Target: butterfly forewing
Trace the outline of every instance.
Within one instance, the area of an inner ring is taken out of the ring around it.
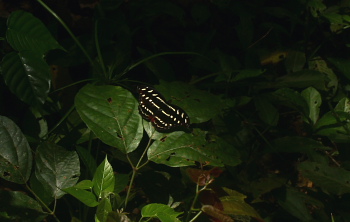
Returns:
[[[164,98],[159,92],[152,88],[148,86],[142,86],[138,87],[139,97],[139,109],[140,113],[144,119],[151,121],[153,126],[159,131],[171,130],[175,130],[180,127],[189,128],[190,122],[188,115],[180,107],[173,105],[167,103]]]

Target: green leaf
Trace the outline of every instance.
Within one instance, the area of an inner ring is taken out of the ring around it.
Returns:
[[[91,176],[91,178],[94,174],[96,170],[97,166],[95,159],[92,156],[87,149],[83,147],[78,146],[76,147],[77,153],[78,153],[80,158],[86,167],[89,172]]]
[[[243,70],[240,70],[236,76],[234,77],[232,81],[237,81],[245,79],[250,78],[256,77],[262,75],[267,70],[259,69],[247,69]]]
[[[302,97],[303,96],[307,103],[309,108],[309,117],[311,120],[313,124],[315,124],[319,117],[320,107],[322,103],[322,99],[320,94],[317,90],[312,87],[309,87],[301,92]]]
[[[116,174],[115,177],[115,187],[113,192],[117,194],[118,193],[119,193],[125,189],[128,184],[130,179],[128,174]]]
[[[286,67],[287,73],[296,72],[302,70],[302,69],[305,65],[306,61],[305,53],[304,52],[296,51],[289,51],[285,61],[285,65]]]
[[[4,179],[15,183],[22,184],[27,182],[31,173],[32,165],[32,152],[30,148],[27,140],[17,125],[11,120],[4,116],[0,116],[0,139],[1,143],[0,156],[0,176]]]
[[[45,142],[40,145],[37,149],[36,154],[36,175],[38,179],[45,187],[49,187],[51,190],[52,196],[57,199],[61,197],[65,194],[62,189],[74,186],[79,179],[80,171],[80,165],[78,156],[75,151],[68,151],[62,147],[55,144]]]
[[[113,171],[112,167],[108,161],[106,156],[105,160],[99,165],[94,175],[93,180],[93,189],[95,193],[98,198],[104,198],[102,194],[105,193],[107,194],[114,191],[114,186],[115,180]]]
[[[321,150],[331,150],[331,148],[329,147],[324,146],[322,143],[312,139],[304,137],[290,136],[286,137],[277,138],[271,142],[272,148],[268,151],[273,152],[298,153],[303,153],[307,154],[310,159],[314,161],[320,160],[321,162],[322,158],[318,151]]]
[[[179,221],[177,218],[178,216],[182,214],[182,212],[176,212],[175,210],[168,206],[163,204],[149,204],[145,206],[144,206],[141,211],[141,214],[143,218],[148,217],[154,217],[158,218],[163,222],[174,222]]]
[[[246,196],[234,190],[229,189],[227,188],[223,188],[225,192],[229,194],[229,196],[225,196],[220,198],[223,207],[223,211],[225,214],[236,215],[241,215],[248,216],[256,218],[261,218],[257,212],[256,213],[255,209],[245,202],[244,199],[246,199]]]
[[[308,105],[305,100],[297,91],[287,88],[281,88],[283,89],[279,89],[272,93],[272,96],[273,94],[275,100],[280,104],[294,109],[300,112],[306,116],[307,118],[308,116],[310,111]]]
[[[8,27],[6,35],[7,40],[11,46],[13,48],[18,51],[30,50],[41,56],[48,51],[52,49],[63,49],[53,37],[49,31],[40,20],[35,17],[30,13],[23,11],[19,10],[11,13],[8,19],[7,24]]]
[[[0,190],[0,212],[6,212],[11,219],[10,221],[32,222],[35,221],[44,221],[44,218],[49,215],[43,211],[41,205],[35,200],[28,196],[24,193],[19,191],[10,191]],[[0,215],[0,219],[2,218]]]
[[[107,221],[108,215],[111,211],[112,213],[112,207],[109,198],[103,198],[99,204],[97,208],[95,217],[95,221],[103,222]]]
[[[37,105],[37,103],[41,104],[45,102],[48,93],[50,89],[51,79],[51,74],[49,70],[49,67],[42,57],[33,51],[23,51],[18,53],[14,52],[5,55],[2,61],[1,66],[1,72],[7,85],[12,93],[13,93],[21,100],[26,103],[30,105]]]
[[[320,90],[325,90],[326,88],[326,77],[324,73],[318,71],[312,70],[303,70],[296,72],[277,78],[275,83],[272,84],[273,87],[282,88],[289,88],[287,87],[296,88],[306,88],[312,86],[317,89]]]
[[[278,122],[279,118],[279,114],[277,109],[272,105],[267,96],[263,95],[259,95],[254,98],[255,106],[259,116],[262,121],[271,126],[276,126]]]
[[[331,167],[324,164],[320,164],[315,162],[310,162],[306,161],[298,164],[298,169],[302,174],[305,177],[309,179],[314,182],[316,186],[321,188],[324,192],[337,195],[341,195],[346,193],[350,193],[350,172],[342,168],[336,167]]]
[[[174,167],[178,167],[185,166],[194,165],[195,161],[202,162],[208,162],[212,165],[217,166],[224,166],[220,159],[217,157],[215,152],[208,147],[204,146],[208,144],[205,139],[206,133],[201,131],[196,131],[192,134],[183,132],[182,131],[178,131],[165,135],[162,139],[154,141],[150,147],[147,153],[149,160],[150,160],[156,163],[159,163]]]
[[[336,111],[334,112],[330,111],[324,115],[318,120],[314,126],[315,133],[318,135],[326,136],[328,137],[335,142],[342,142],[340,143],[348,142],[350,141],[350,137],[348,131],[350,124],[349,125],[348,121],[350,118],[350,114],[345,112],[340,111]]]
[[[305,195],[296,190],[297,189],[287,187],[287,189],[284,197],[278,199],[278,202],[281,207],[301,221],[312,221],[312,217],[311,216],[308,208],[305,203]]]
[[[179,82],[169,82],[161,81],[160,85],[155,86],[156,88],[165,98],[168,101],[172,104],[178,105],[180,107],[189,115],[191,123],[198,123],[205,122],[209,120],[221,112],[225,105],[222,101],[220,96],[217,96],[205,91],[196,89],[194,86],[187,84]]]
[[[98,205],[99,204],[96,200],[96,197],[92,192],[77,188],[78,187],[70,187],[62,190],[67,193],[68,193],[76,198],[81,202],[85,204],[86,206],[90,207],[94,207]]]
[[[93,182],[90,180],[83,180],[81,181],[74,186],[76,188],[80,189],[89,190],[93,188]]]
[[[138,102],[130,92],[118,86],[101,86],[85,85],[78,93],[75,99],[76,108],[81,118],[100,140],[109,145],[117,148],[124,153],[129,153],[137,148],[143,135],[142,119],[138,111]]]

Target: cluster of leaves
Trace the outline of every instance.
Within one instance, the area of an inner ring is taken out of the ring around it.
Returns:
[[[348,87],[350,69],[345,55],[348,50],[349,4],[333,5],[316,0],[286,2],[236,1],[195,1],[190,3],[170,0],[125,1],[103,0],[96,5],[91,16],[93,31],[76,36],[61,18],[41,0],[37,3],[51,14],[49,21],[41,20],[26,11],[13,11],[6,21],[6,28],[3,33],[5,44],[2,52],[0,110],[0,178],[0,217],[2,221],[39,221],[52,219],[56,221],[131,221],[155,219],[163,221],[254,221],[348,221],[350,216],[347,211],[350,189],[348,145],[350,141]],[[139,113],[135,84],[153,84],[172,103],[181,107],[190,117],[192,131],[156,132],[150,122],[143,120]],[[66,35],[52,35],[63,27]],[[69,69],[70,78],[61,82]]]

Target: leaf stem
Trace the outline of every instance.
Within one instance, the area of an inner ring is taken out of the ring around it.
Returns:
[[[37,196],[35,192],[29,187],[27,183],[25,183],[27,189],[33,194],[36,199],[37,200],[38,200],[43,207],[48,211],[50,215],[52,215],[57,222],[61,222],[60,221],[55,214],[54,211],[53,211],[43,202],[39,196]]]
[[[47,11],[51,13],[51,15],[55,17],[58,21],[65,29],[71,37],[73,39],[89,61],[91,65],[93,65],[93,61],[85,49],[81,44],[79,41],[70,29],[60,17],[47,5],[41,0],[37,0],[37,2],[43,6]]]

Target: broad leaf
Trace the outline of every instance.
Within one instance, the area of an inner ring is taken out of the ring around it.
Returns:
[[[229,194],[229,196],[225,196],[220,198],[220,200],[223,206],[223,211],[225,214],[236,215],[241,215],[248,216],[256,218],[260,218],[259,214],[255,211],[255,209],[245,202],[246,196],[234,190],[231,190],[227,188],[222,188],[226,191],[225,192]]]
[[[281,207],[301,221],[312,221],[312,218],[310,214],[309,209],[306,205],[306,195],[302,193],[299,192],[293,188],[291,188],[287,187],[285,195],[278,199],[278,202]]]
[[[7,221],[17,221],[26,222],[39,221],[43,221],[46,216],[48,216],[42,209],[41,205],[35,200],[28,196],[24,193],[19,191],[10,191],[0,190],[0,212],[6,212],[11,220]],[[2,218],[0,215],[0,219]],[[6,221],[8,220],[3,220]]]
[[[155,217],[159,219],[163,222],[173,222],[180,221],[176,218],[183,213],[179,212],[176,212],[175,210],[168,206],[163,204],[149,204],[145,206],[144,206],[141,211],[141,214],[143,218],[148,217]]]
[[[172,104],[178,105],[180,107],[189,115],[191,123],[199,123],[204,122],[209,120],[219,113],[225,106],[220,97],[205,91],[199,90],[188,84],[183,83],[179,82],[170,82],[161,81],[160,85],[156,86],[156,88],[165,98],[168,101]]]
[[[5,55],[2,61],[1,66],[1,72],[8,87],[19,99],[30,105],[35,105],[39,103],[44,103],[47,97],[47,95],[50,89],[51,79],[51,74],[49,71],[49,67],[42,57],[38,54],[33,51],[23,51],[18,53],[14,52],[9,53]]]
[[[48,51],[52,49],[62,49],[62,48],[55,39],[54,39],[49,31],[40,20],[35,17],[30,13],[23,11],[14,11],[9,17],[7,23],[8,29],[6,35],[7,40],[14,49],[18,51],[30,50],[41,56]]]
[[[68,151],[62,147],[51,143],[42,143],[38,148],[36,154],[36,175],[39,181],[46,187],[50,187],[53,198],[54,197],[57,199],[61,197],[65,194],[62,189],[74,186],[79,179],[80,171],[80,165],[78,156],[75,151]]]
[[[275,100],[280,104],[294,109],[300,112],[306,116],[307,118],[309,115],[309,109],[308,105],[303,97],[297,91],[287,88],[283,88],[277,90],[273,93],[272,94]]]
[[[77,146],[76,149],[78,153],[80,158],[86,167],[92,178],[95,172],[97,167],[96,162],[96,161],[92,156],[87,149],[83,147]]]
[[[195,161],[202,162],[208,162],[212,165],[217,166],[223,166],[222,160],[218,156],[218,150],[214,150],[210,147],[206,147],[207,143],[205,138],[206,134],[202,131],[197,130],[192,134],[179,131],[175,132],[165,135],[162,139],[154,141],[150,147],[147,153],[149,160],[159,163],[174,167],[194,165]]]
[[[314,182],[316,186],[321,188],[324,192],[337,195],[341,195],[346,193],[350,193],[350,183],[349,185],[350,177],[350,172],[342,168],[336,167],[331,167],[324,164],[320,164],[315,162],[310,162],[306,161],[299,164],[298,168],[302,175],[307,178]]]
[[[109,145],[117,148],[124,153],[128,153],[131,152],[137,148],[143,135],[142,119],[138,112],[138,102],[130,92],[118,86],[99,86],[87,85],[80,90],[75,99],[76,108],[82,119],[95,134],[100,139],[105,143]]]
[[[0,139],[1,143],[0,152],[0,176],[4,179],[16,183],[22,184],[26,183],[29,178],[31,172],[32,166],[32,152],[29,146],[28,142],[26,138],[22,133],[18,126],[11,120],[4,116],[0,116]]]
[[[113,171],[112,167],[108,161],[106,156],[103,162],[99,165],[94,175],[93,180],[93,189],[95,193],[98,198],[104,198],[103,193],[107,194],[114,191],[114,186],[115,180]]]

